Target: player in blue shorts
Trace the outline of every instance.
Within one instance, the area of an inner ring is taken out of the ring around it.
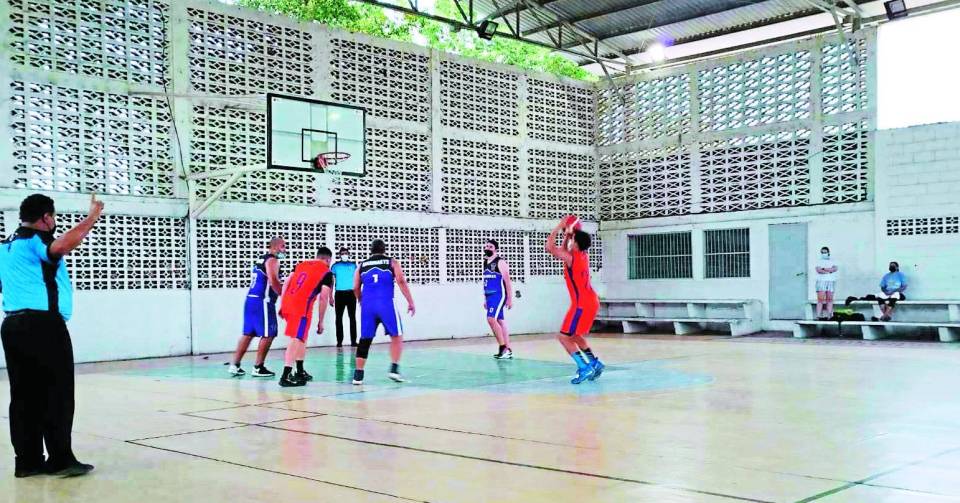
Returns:
[[[509,334],[504,317],[504,309],[512,309],[512,285],[507,261],[498,255],[498,242],[490,238],[484,245],[484,256],[483,277],[485,298],[484,303],[488,323],[499,345],[498,353],[493,356],[498,359],[512,359],[513,355],[509,339]]]
[[[276,374],[265,367],[264,361],[278,330],[276,303],[282,289],[281,272],[279,261],[286,256],[284,239],[275,236],[269,243],[268,253],[263,255],[254,263],[252,271],[252,281],[245,300],[243,331],[234,358],[229,367],[230,374],[243,377],[246,373],[239,365],[254,336],[260,338],[254,369],[252,373],[253,377],[272,377]]]
[[[396,260],[386,255],[386,243],[378,238],[371,243],[371,256],[361,263],[355,274],[354,283],[354,293],[360,303],[361,315],[361,334],[357,349],[353,384],[358,385],[363,384],[364,374],[364,366],[379,325],[383,325],[385,333],[391,337],[390,351],[391,363],[389,377],[396,382],[404,382],[399,370],[399,362],[402,350],[402,324],[394,302],[395,285],[399,287],[408,304],[408,312],[412,317],[415,313],[415,305],[400,263]]]

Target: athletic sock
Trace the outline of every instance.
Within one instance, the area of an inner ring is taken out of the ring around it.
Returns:
[[[397,363],[391,363],[390,372],[390,373],[394,373],[399,374],[399,364]]]
[[[300,360],[298,361],[296,361],[296,367],[298,372],[303,372],[304,370],[303,365],[304,361]]]
[[[505,345],[499,345],[499,353],[501,354],[505,351],[506,347]]]
[[[582,351],[584,355],[586,355],[588,361],[591,363],[595,362],[598,358],[595,356],[590,348],[583,348]]]
[[[571,356],[577,365],[578,369],[583,369],[587,367],[587,363],[579,352],[574,352]]]
[[[292,371],[292,367],[288,366],[285,366],[283,370],[282,377],[280,378],[288,378],[290,375]]]

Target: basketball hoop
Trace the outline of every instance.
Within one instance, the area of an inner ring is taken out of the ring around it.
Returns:
[[[339,162],[347,160],[351,157],[349,153],[345,152],[325,152],[319,154],[313,159],[312,164],[313,168],[321,172],[325,171],[331,166],[336,166]]]

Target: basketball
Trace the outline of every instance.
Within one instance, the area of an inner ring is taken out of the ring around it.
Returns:
[[[575,215],[571,214],[563,218],[562,223],[563,221],[564,232],[567,234],[571,234],[574,232],[582,229],[582,224],[579,217]]]

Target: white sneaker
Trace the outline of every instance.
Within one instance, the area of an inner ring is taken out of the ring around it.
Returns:
[[[513,354],[512,349],[506,349],[504,352],[494,358],[498,359],[513,359]]]
[[[389,378],[394,381],[400,383],[406,382],[404,378],[403,378],[400,373],[392,372],[388,374]]]
[[[242,376],[243,376],[247,373],[244,370],[237,365],[233,364],[229,364],[228,372],[232,375],[237,377]]]

